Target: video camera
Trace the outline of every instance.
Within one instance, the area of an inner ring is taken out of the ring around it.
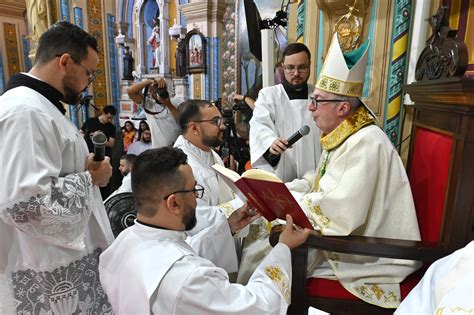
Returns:
[[[243,102],[239,102],[235,104],[230,108],[222,108],[221,100],[220,98],[216,101],[211,102],[219,109],[223,116],[226,128],[224,132],[224,143],[220,146],[219,153],[222,158],[225,158],[232,154],[235,159],[239,163],[239,167],[238,172],[241,173],[244,171],[245,164],[250,158],[249,150],[248,145],[246,140],[238,137],[234,121],[234,112],[247,109],[251,110],[249,106]]]

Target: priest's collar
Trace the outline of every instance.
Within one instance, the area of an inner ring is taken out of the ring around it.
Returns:
[[[307,82],[297,85],[293,85],[286,80],[286,78],[283,78],[283,80],[282,84],[284,89],[290,100],[297,99],[303,99],[307,100],[308,98],[308,86]]]
[[[347,118],[336,128],[328,134],[322,134],[320,139],[321,145],[324,150],[329,151],[337,147],[343,143],[347,138],[365,126],[369,125],[374,123],[374,119],[372,116],[364,106],[360,106],[353,115]]]
[[[38,79],[30,74],[24,73],[17,73],[11,77],[7,85],[5,92],[9,90],[17,87],[24,86],[32,89],[39,93],[49,100],[63,115],[67,112],[66,111],[63,105],[60,101],[64,98],[63,94],[58,90],[52,86],[45,82]]]
[[[143,225],[153,228],[165,230],[170,230],[170,229],[160,226],[148,223],[142,222],[144,221],[140,221],[137,217],[136,222],[137,222]]]

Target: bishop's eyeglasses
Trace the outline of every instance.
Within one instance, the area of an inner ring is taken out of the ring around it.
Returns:
[[[321,104],[321,103],[332,102],[343,102],[346,100],[338,99],[316,99],[315,97],[311,96],[310,97],[311,105],[318,109],[320,108]]]

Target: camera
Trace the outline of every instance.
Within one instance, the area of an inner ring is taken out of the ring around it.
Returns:
[[[232,108],[235,111],[246,111],[251,110],[251,109],[248,104],[244,101],[234,101],[234,104]]]
[[[168,88],[157,88],[157,92],[156,90],[157,95],[159,95],[162,99],[166,99],[169,98],[169,93],[167,89]]]
[[[169,93],[167,89],[167,87],[159,88],[156,83],[153,83],[150,88],[150,93],[156,93],[160,98],[165,99],[169,98]]]

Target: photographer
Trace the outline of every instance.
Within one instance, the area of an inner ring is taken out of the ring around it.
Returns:
[[[256,101],[252,98],[246,95],[236,94],[234,96],[234,101],[237,102],[235,103],[242,102],[249,107],[250,107],[251,110],[254,110]]]
[[[147,79],[133,85],[126,90],[130,98],[144,109],[146,116],[152,135],[152,147],[157,148],[172,145],[179,135],[181,131],[177,122],[177,116],[178,116],[176,108],[171,102],[167,88],[166,81],[162,78],[155,78],[151,79]],[[141,93],[144,88],[144,94]]]

